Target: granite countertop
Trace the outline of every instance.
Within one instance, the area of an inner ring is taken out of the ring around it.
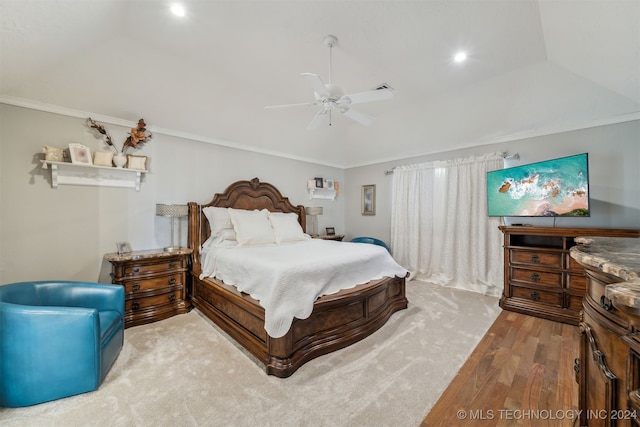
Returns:
[[[618,277],[622,282],[605,286],[605,295],[616,308],[640,317],[640,238],[626,238],[586,237],[576,237],[575,242],[579,244],[570,249],[571,257],[583,265],[594,267],[605,273]]]
[[[104,258],[108,261],[120,261],[139,260],[149,258],[168,257],[176,255],[190,254],[194,251],[188,248],[182,248],[172,251],[165,251],[162,249],[145,250],[135,251],[120,254],[116,253],[109,253],[104,255]]]

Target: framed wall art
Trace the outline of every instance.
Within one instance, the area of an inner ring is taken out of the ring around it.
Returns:
[[[375,185],[363,185],[362,188],[361,207],[361,211],[362,215],[375,215],[376,195],[376,191]]]

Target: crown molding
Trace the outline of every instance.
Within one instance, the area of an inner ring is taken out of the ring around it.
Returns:
[[[343,170],[345,166],[332,163],[324,162],[309,158],[289,154],[273,150],[262,149],[226,140],[216,138],[212,138],[187,132],[150,125],[148,127],[149,131],[155,134],[159,134],[212,144],[235,149],[283,158],[308,163],[336,168]],[[85,119],[89,117],[102,123],[121,126],[129,128],[136,126],[137,122],[122,119],[69,108],[51,104],[44,103],[23,98],[4,95],[0,95],[0,104],[5,104],[45,112],[71,117]]]

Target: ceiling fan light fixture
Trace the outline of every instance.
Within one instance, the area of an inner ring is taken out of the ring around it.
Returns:
[[[309,129],[316,129],[323,117],[328,114],[329,118],[329,126],[332,125],[331,113],[333,109],[337,109],[339,113],[352,120],[360,124],[367,126],[371,125],[375,119],[363,113],[351,108],[351,104],[357,104],[388,99],[393,97],[393,90],[388,84],[384,83],[372,90],[361,92],[346,94],[343,88],[337,85],[332,83],[332,47],[338,43],[337,37],[328,34],[324,39],[324,43],[329,49],[329,83],[325,84],[322,80],[319,75],[311,73],[302,73],[302,76],[313,90],[315,102],[309,103],[267,106],[266,109],[276,109],[303,106],[319,106],[321,107],[307,127]]]

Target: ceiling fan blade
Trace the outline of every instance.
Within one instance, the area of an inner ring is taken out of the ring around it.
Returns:
[[[311,106],[315,106],[319,104],[316,102],[308,102],[306,103],[285,104],[281,105],[266,106],[263,108],[268,109],[284,109],[296,107]]]
[[[351,100],[350,104],[355,104],[369,102],[385,100],[392,98],[394,94],[392,90],[385,88],[386,89],[381,89],[344,95],[342,98],[348,98]]]
[[[318,111],[312,120],[307,127],[308,130],[311,130],[316,129],[323,120],[324,116],[330,111],[327,109],[323,109],[319,111]]]
[[[325,85],[319,76],[315,74],[309,73],[302,73],[302,77],[309,83],[314,91],[322,98],[329,98],[331,95],[327,89]]]
[[[370,126],[374,122],[374,118],[371,117],[365,114],[350,108],[345,109],[341,108],[340,110],[343,115],[365,126]]]

